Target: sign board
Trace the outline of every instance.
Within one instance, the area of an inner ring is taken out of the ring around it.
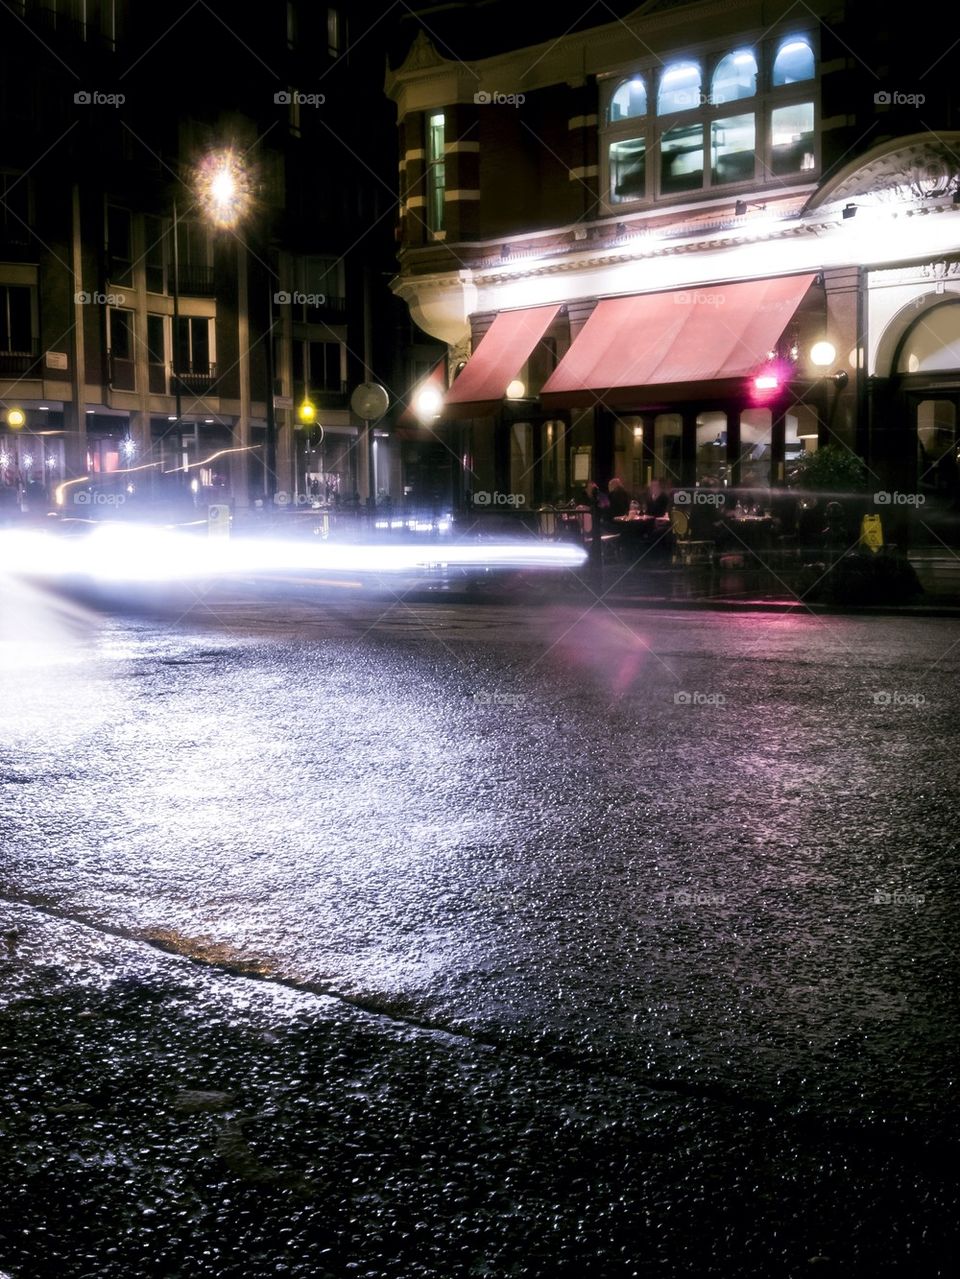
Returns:
[[[294,406],[293,401],[293,397],[289,396],[274,396],[273,404],[275,409],[286,410],[292,410]]]
[[[48,368],[60,370],[68,370],[68,356],[66,352],[52,351],[45,352],[45,363]]]
[[[231,512],[228,504],[213,504],[208,507],[208,536],[221,538],[230,537],[231,519]]]
[[[590,477],[591,453],[590,448],[578,448],[574,454],[574,474],[573,478],[575,483],[582,483],[588,481]]]
[[[883,548],[883,536],[881,519],[879,514],[867,514],[863,516],[861,524],[860,541],[861,546],[875,552]]]

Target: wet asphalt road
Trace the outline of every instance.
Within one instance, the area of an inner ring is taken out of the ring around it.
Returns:
[[[40,1213],[47,1239],[0,1231],[0,1264],[19,1278],[57,1273],[462,1275],[947,1274],[955,1257],[957,999],[956,748],[960,622],[657,612],[390,603],[301,586],[264,600],[251,590],[183,599],[165,618],[104,616],[61,607],[23,587],[7,593],[0,637],[7,686],[0,713],[5,916],[21,930],[1,983],[13,1096],[39,1052],[48,1069],[32,1086],[49,1104],[14,1106],[6,1137],[22,1153],[67,1105],[90,1105],[107,1126],[96,1146],[139,1148],[136,1202],[107,1176],[101,1199],[137,1222],[126,1250]],[[200,1160],[214,1252],[180,1240],[156,1169]],[[235,1197],[255,1186],[264,1217],[256,1228],[214,1211],[232,1178]],[[116,1088],[105,1095],[76,1030],[83,1012],[100,1064],[121,1044]],[[43,1198],[20,1158],[7,1180],[32,1213]],[[230,1098],[193,1113],[175,1100],[183,1088],[223,1090]],[[71,1137],[58,1120],[57,1195],[69,1194]],[[146,1253],[141,1215],[150,1209],[154,1244]],[[38,1047],[57,1025],[63,1054]]]

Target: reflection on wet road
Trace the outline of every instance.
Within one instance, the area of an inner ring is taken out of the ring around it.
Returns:
[[[5,692],[0,708],[3,893],[225,965],[265,972],[408,1020],[539,1053],[554,1052],[638,1082],[931,1131],[943,1125],[942,1102],[956,1059],[956,849],[953,833],[960,626],[952,621],[829,618],[479,606],[407,605],[295,593],[265,604],[244,593],[205,599],[182,618],[105,618],[11,587],[0,626]]]

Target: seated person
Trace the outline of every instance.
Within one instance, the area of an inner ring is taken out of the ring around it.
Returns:
[[[669,514],[670,504],[670,498],[669,493],[664,483],[657,479],[651,481],[646,504],[646,513],[660,518]]]
[[[616,517],[625,515],[629,513],[631,500],[629,492],[619,478],[615,477],[608,482],[608,515],[611,520]]]

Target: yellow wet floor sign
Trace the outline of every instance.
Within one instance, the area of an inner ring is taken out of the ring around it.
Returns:
[[[881,520],[879,514],[867,514],[862,517],[860,536],[860,545],[875,552],[879,551],[883,546],[883,534]]]

